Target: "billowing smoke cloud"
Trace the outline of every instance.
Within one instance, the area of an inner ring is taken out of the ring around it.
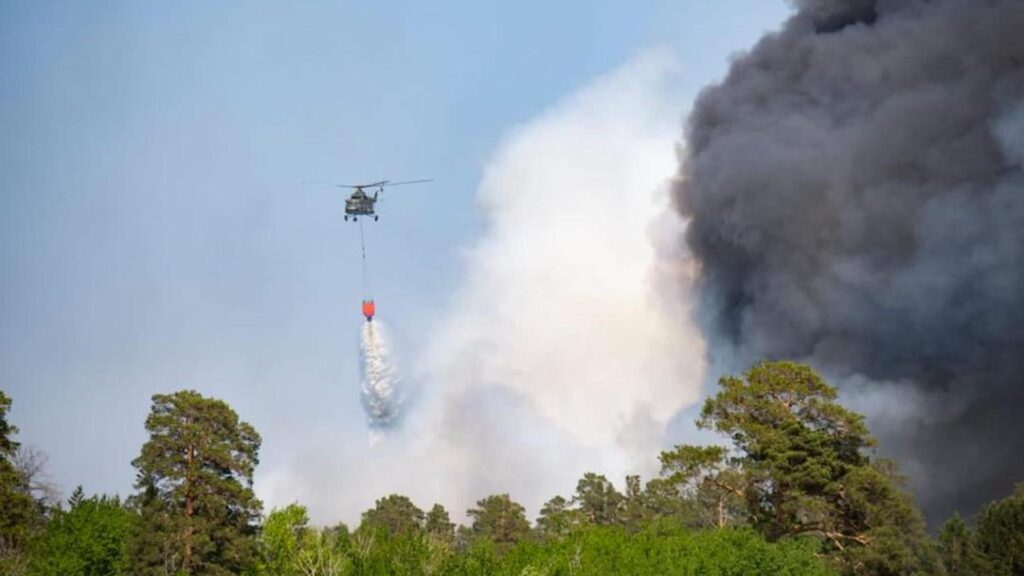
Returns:
[[[377,438],[395,423],[400,414],[403,401],[399,379],[389,354],[385,329],[379,320],[375,322],[365,322],[362,327],[360,345],[362,364],[362,403],[368,417],[372,438]]]
[[[303,464],[262,477],[260,485],[268,503],[287,503],[299,495],[321,521],[353,520],[377,498],[394,491],[406,494],[423,507],[440,501],[458,518],[482,496],[507,491],[534,514],[546,498],[571,492],[584,471],[600,471],[619,483],[626,473],[654,474],[670,418],[698,398],[704,371],[702,337],[689,322],[688,295],[677,292],[694,273],[681,251],[656,255],[654,244],[674,245],[684,226],[678,216],[669,214],[669,182],[676,160],[673,152],[680,112],[668,89],[675,74],[671,57],[660,52],[644,56],[575,93],[545,113],[510,132],[486,166],[478,194],[486,224],[483,234],[466,255],[465,278],[437,327],[419,338],[427,344],[413,379],[418,393],[404,407],[401,425],[388,431],[389,440],[370,449],[328,432],[311,434],[313,444],[295,458]],[[667,286],[676,292],[671,299],[662,297]]]
[[[904,458],[920,500],[933,521],[957,508],[969,514],[983,501],[1008,493],[1014,481],[1024,480],[1024,282],[1024,4],[1016,0],[805,0],[781,32],[767,36],[748,54],[736,61],[724,82],[705,91],[698,100],[685,137],[690,148],[674,196],[683,216],[690,218],[686,241],[701,264],[701,317],[715,366],[736,371],[761,358],[807,359],[836,379],[849,400],[868,413],[886,452]]]
[[[459,461],[477,481],[466,489],[471,494],[508,490],[535,506],[541,499],[572,488],[584,470],[600,471],[618,482],[629,471],[653,472],[669,419],[682,407],[696,400],[703,371],[703,346],[696,330],[679,330],[687,315],[685,308],[659,299],[659,284],[678,284],[692,269],[686,265],[657,269],[653,238],[681,233],[682,223],[677,217],[652,224],[668,205],[668,179],[675,162],[673,141],[680,110],[667,104],[665,83],[671,75],[671,57],[659,52],[601,80],[513,134],[486,170],[479,194],[488,230],[469,255],[465,285],[429,356],[429,376],[442,385],[438,388],[440,428],[459,453]],[[517,463],[515,476],[494,466],[499,462]]]

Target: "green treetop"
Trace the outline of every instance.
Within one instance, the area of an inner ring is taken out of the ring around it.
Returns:
[[[726,448],[719,446],[694,446],[682,445],[661,454],[662,475],[667,481],[692,498],[697,507],[700,523],[705,526],[723,527],[729,524],[736,524],[745,513],[744,500],[746,479],[735,461],[729,458]]]
[[[623,504],[623,497],[605,476],[587,472],[578,482],[573,500],[587,522],[594,525],[612,525],[620,523],[621,508]]]
[[[455,530],[455,524],[451,522],[449,514],[445,508],[440,504],[435,504],[426,515],[425,524],[425,528],[428,533],[442,538],[446,540],[450,540],[454,538]]]
[[[738,473],[731,478],[741,481],[746,510],[751,523],[771,540],[800,535],[817,535],[850,573],[900,574],[933,569],[938,561],[928,541],[920,514],[899,486],[901,481],[891,464],[885,461],[872,462],[864,450],[876,444],[860,416],[836,403],[837,391],[806,365],[790,362],[767,362],[756,365],[741,378],[722,377],[719,392],[705,402],[698,425],[729,435],[739,456],[733,461]],[[674,463],[682,473],[695,470],[712,479],[721,477],[723,453],[714,447],[701,453],[698,448]],[[722,483],[726,488],[736,488],[731,481]]]
[[[9,462],[17,450],[20,445],[12,438],[18,431],[17,427],[10,424],[7,419],[7,414],[12,405],[12,400],[0,389],[0,462]]]
[[[990,562],[993,576],[1024,576],[1024,484],[1018,484],[1011,496],[986,505],[978,517],[976,524],[978,548],[984,553]]]
[[[260,555],[257,574],[271,576],[298,576],[300,573],[298,569],[299,555],[308,530],[308,515],[305,507],[297,504],[292,504],[282,509],[273,509],[263,523],[259,536]]]
[[[842,480],[852,471],[867,464],[867,458],[860,450],[875,444],[860,416],[835,403],[836,392],[807,366],[789,362],[759,363],[743,378],[725,377],[720,380],[720,391],[706,401],[698,425],[728,434],[742,455],[739,460],[747,476],[745,495],[754,523],[771,539],[806,532],[819,532],[837,540],[840,545],[863,538],[857,527],[840,525],[843,519],[830,517],[830,512],[842,509]]]
[[[983,554],[978,550],[976,534],[958,514],[954,514],[941,527],[939,531],[939,540],[941,547],[941,555],[947,576],[986,576],[991,575],[993,571]]]
[[[525,515],[525,510],[523,506],[511,500],[508,494],[502,494],[489,496],[477,502],[476,508],[472,508],[467,511],[468,516],[473,519],[472,530],[474,536],[488,538],[500,547],[507,547],[524,538],[529,532],[530,527]]]
[[[362,527],[382,527],[393,535],[416,532],[423,528],[425,517],[424,512],[413,504],[407,496],[392,494],[376,501],[374,508],[366,511],[362,514]]]
[[[344,553],[344,546],[339,546],[339,538],[347,541],[347,531],[343,527],[318,530],[309,526],[309,518],[305,507],[294,503],[282,509],[275,509],[265,519],[259,537],[259,560],[254,573],[259,576],[291,576],[322,575],[326,576],[348,574],[350,564]]]
[[[4,392],[0,390],[0,573],[8,572],[15,573],[15,566],[20,566],[24,560],[23,552],[30,536],[40,522],[43,512],[42,507],[32,498],[29,480],[25,474],[15,466],[14,460],[20,446],[13,437],[19,430],[8,422],[7,414],[13,402]]]
[[[129,540],[138,518],[135,512],[122,504],[118,497],[95,496],[87,499],[79,487],[71,497],[69,510],[54,510],[48,523],[40,535],[31,543],[28,575],[35,576],[114,576],[131,574],[129,567]]]
[[[565,536],[583,523],[583,517],[579,510],[572,508],[570,502],[561,496],[555,496],[546,502],[542,507],[536,523],[538,533],[545,538],[557,538]]]
[[[260,437],[251,425],[240,420],[235,412],[223,401],[206,398],[194,391],[183,391],[168,395],[156,395],[145,425],[150,437],[132,464],[137,470],[136,487],[139,491],[135,499],[143,512],[135,557],[135,573],[143,575],[172,573],[214,575],[236,574],[251,566],[256,556],[254,536],[261,506],[252,489],[253,473],[258,461]]]

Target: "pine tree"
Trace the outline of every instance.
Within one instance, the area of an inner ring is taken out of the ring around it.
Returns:
[[[587,472],[578,482],[573,501],[589,524],[601,526],[619,524],[621,508],[623,502],[623,497],[605,476]]]
[[[442,538],[447,541],[454,540],[455,523],[451,522],[449,514],[445,508],[440,504],[435,504],[426,515],[425,528],[428,533]]]
[[[555,496],[549,500],[542,506],[537,522],[537,530],[541,536],[548,538],[558,538],[566,536],[583,522],[583,517],[579,510],[571,508],[571,503],[561,496]]]
[[[13,402],[3,391],[0,391],[0,573],[11,571],[24,561],[24,550],[30,536],[39,524],[42,517],[42,509],[32,497],[28,479],[15,465],[13,461],[20,445],[12,438],[19,430],[8,422],[7,413]]]
[[[699,446],[679,445],[671,451],[662,452],[659,458],[662,464],[662,476],[681,492],[692,498],[697,510],[701,525],[720,528],[730,524],[736,524],[745,512],[743,505],[745,479],[735,462],[728,457],[727,449],[720,446]]]
[[[407,496],[392,494],[384,498],[378,499],[373,508],[364,512],[362,516],[362,527],[381,527],[385,529],[391,534],[395,535],[419,531],[423,528],[424,514]]]
[[[72,510],[78,507],[85,500],[84,491],[82,485],[78,485],[72,493],[68,500],[68,504],[70,509]]]
[[[984,556],[978,549],[976,535],[958,514],[954,514],[941,527],[939,531],[939,540],[941,547],[941,557],[946,570],[947,576],[990,576],[993,572],[992,568],[988,566]]]
[[[641,497],[643,505],[643,517],[645,522],[659,519],[672,518],[688,526],[696,528],[703,525],[700,521],[700,511],[695,496],[683,490],[675,481],[664,478],[654,478],[646,483]]]
[[[976,539],[978,548],[984,553],[991,567],[991,575],[996,576],[1017,576],[1024,575],[1024,484],[1017,484],[1013,494],[1003,499],[987,504],[979,515],[976,522]]]
[[[756,365],[741,378],[726,377],[720,380],[721,391],[705,402],[698,425],[729,435],[740,456],[733,461],[742,472],[733,479],[743,481],[741,490],[750,522],[771,541],[805,534],[819,537],[847,571],[883,575],[941,570],[936,549],[928,539],[920,513],[901,487],[903,481],[890,461],[872,461],[865,451],[876,444],[860,415],[847,410],[836,402],[837,392],[807,365],[790,362],[767,362]],[[690,460],[703,466],[721,460],[721,454],[694,454]]]
[[[489,539],[503,549],[508,548],[526,536],[529,532],[530,527],[525,515],[525,510],[522,505],[511,500],[508,494],[501,494],[489,496],[477,502],[477,508],[468,509],[467,515],[473,519],[472,530],[474,536]]]
[[[253,473],[258,461],[260,438],[252,426],[239,420],[237,414],[223,401],[205,398],[195,391],[182,391],[169,395],[156,395],[145,425],[150,437],[133,463],[137,473],[135,501],[141,512],[140,528],[135,547],[135,573],[142,575],[182,574],[211,575],[238,574],[251,566],[256,557],[255,534],[261,506],[252,489]]]

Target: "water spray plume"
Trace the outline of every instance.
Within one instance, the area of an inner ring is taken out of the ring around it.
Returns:
[[[380,438],[386,430],[393,426],[400,414],[403,398],[401,393],[400,382],[390,358],[384,329],[380,322],[367,321],[363,325],[361,335],[362,375],[362,403],[368,417],[371,430],[371,441]]]

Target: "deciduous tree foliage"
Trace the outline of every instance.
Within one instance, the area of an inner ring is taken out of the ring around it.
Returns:
[[[29,446],[20,446],[15,452],[12,463],[23,479],[27,487],[28,493],[37,504],[37,509],[41,512],[58,504],[61,499],[55,485],[48,480],[46,468],[48,464],[49,458],[47,454],[36,448]]]
[[[504,576],[539,575],[606,576],[610,575],[657,576],[755,575],[760,576],[826,576],[834,573],[828,563],[814,554],[816,543],[804,541],[769,543],[751,529],[733,530],[691,531],[674,520],[653,522],[635,534],[619,526],[586,526],[566,538],[539,542],[524,540],[502,554],[487,545],[479,546],[452,560],[440,574]]]
[[[292,504],[283,509],[271,511],[264,522],[259,538],[259,562],[256,569],[257,576],[338,576],[349,573],[349,560],[345,553],[347,547],[339,541],[348,538],[347,532],[334,529],[317,530],[308,526],[309,521],[306,507],[296,504]]]
[[[834,573],[828,563],[815,554],[816,543],[812,541],[790,541],[769,543],[751,529],[739,530],[692,531],[673,520],[650,523],[636,533],[619,526],[584,526],[563,538],[540,540],[525,538],[514,544],[500,546],[486,538],[477,538],[464,552],[440,545],[424,530],[394,534],[376,527],[354,534],[348,546],[336,546],[327,550],[338,570],[302,571],[303,575],[383,576],[388,575],[480,576],[520,576],[525,575],[604,576],[618,574],[637,576],[691,575],[826,576]],[[268,575],[287,572],[261,572]]]
[[[293,504],[279,510],[274,508],[264,521],[259,536],[260,557],[257,573],[261,575],[274,576],[290,576],[298,574],[298,559],[309,519],[306,508],[297,504]]]
[[[171,574],[222,575],[237,574],[253,565],[256,551],[254,537],[261,507],[251,488],[261,440],[254,428],[244,421],[223,401],[207,398],[194,391],[182,391],[169,395],[156,395],[145,426],[150,436],[133,464],[137,471],[135,503],[141,508],[141,521],[133,571],[141,576]]]
[[[304,576],[340,576],[352,573],[351,568],[351,561],[345,553],[347,533],[327,529],[320,531],[305,531],[297,560],[298,573]]]
[[[69,500],[69,511],[55,510],[46,527],[31,545],[28,575],[33,576],[115,576],[131,574],[129,567],[129,548],[128,543],[138,518],[135,512],[121,503],[118,497],[96,496],[87,499],[79,486]]]

